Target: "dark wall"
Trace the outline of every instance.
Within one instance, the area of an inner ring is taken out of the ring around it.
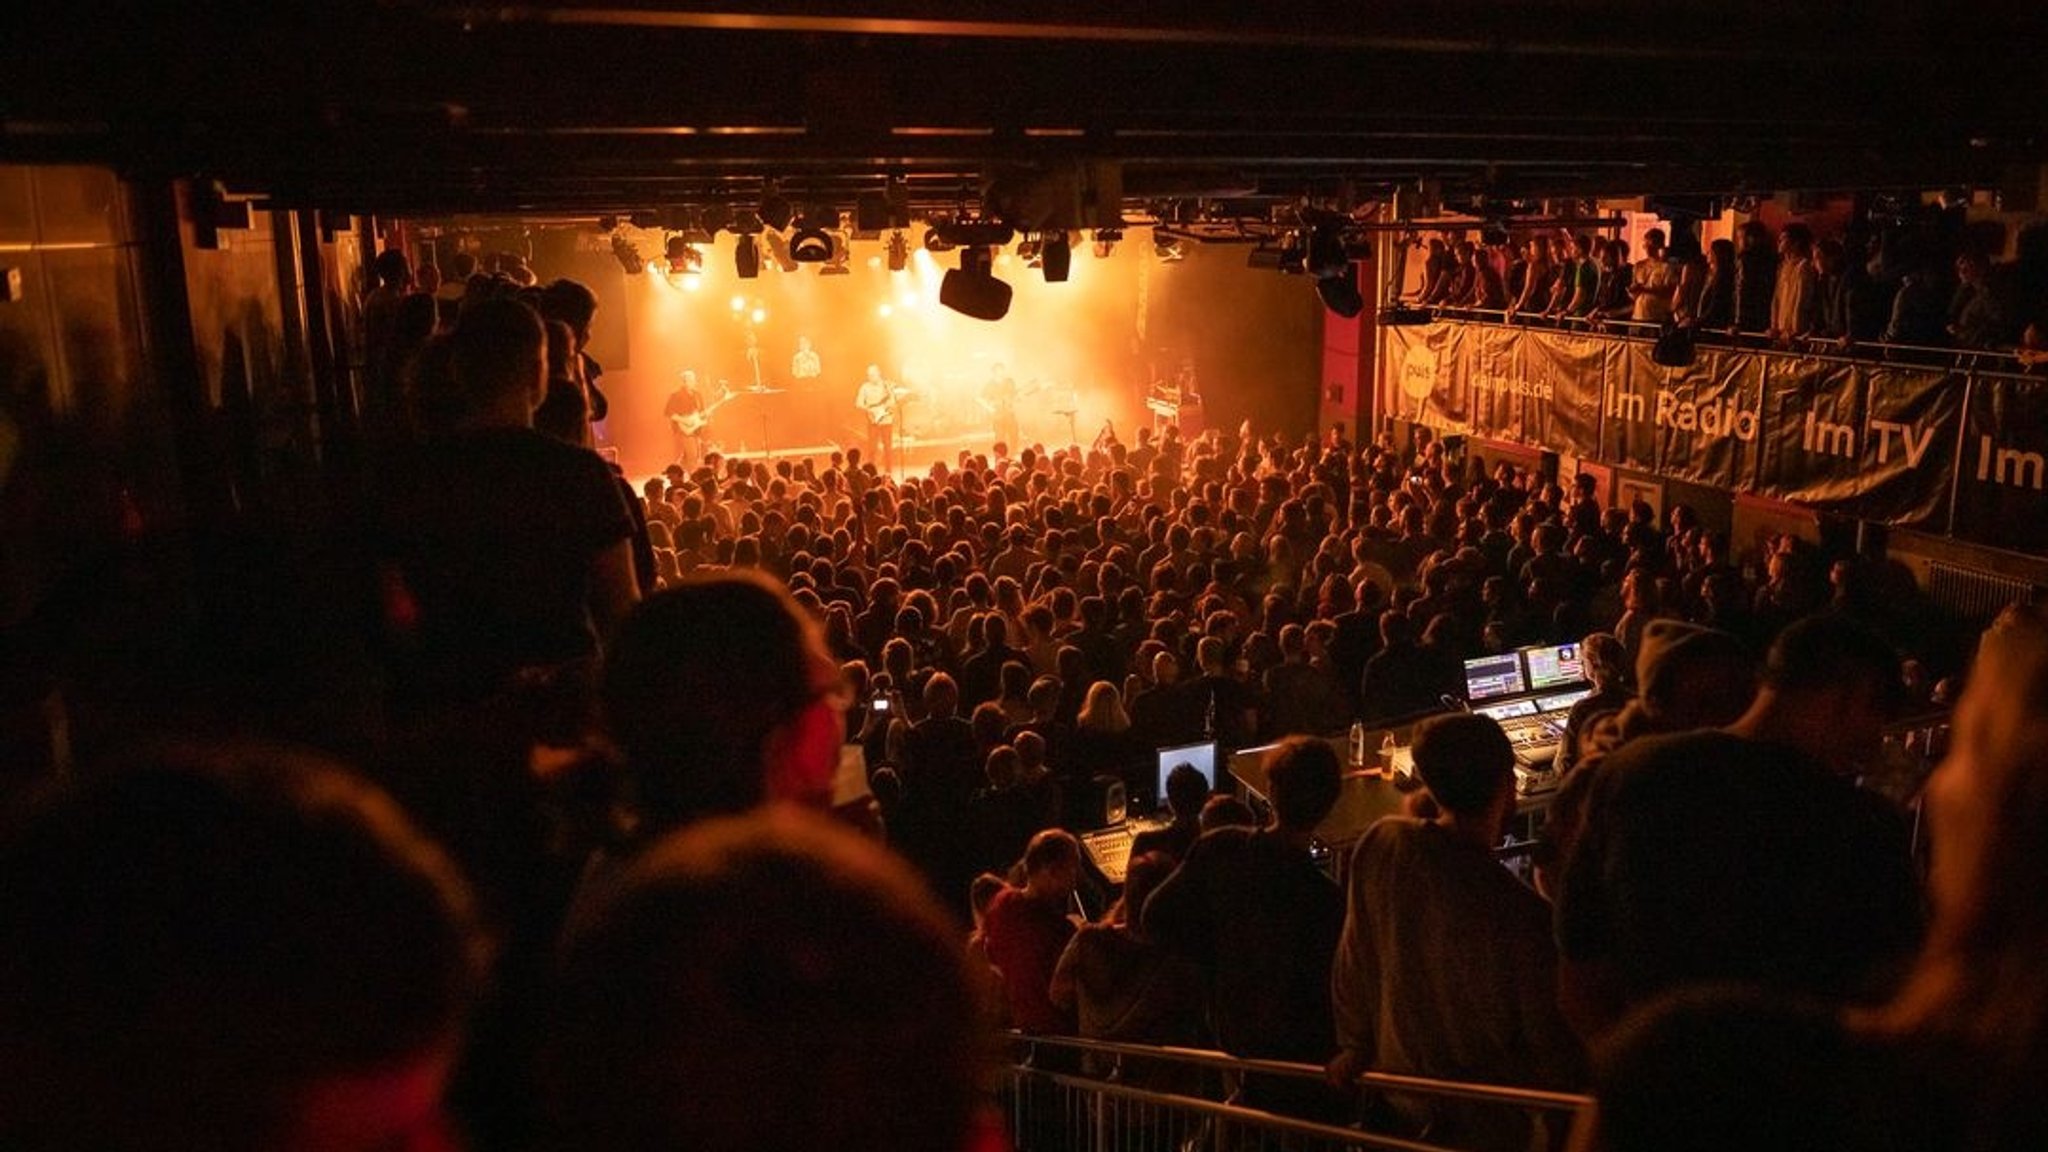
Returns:
[[[1183,261],[1153,264],[1149,273],[1146,345],[1159,352],[1193,357],[1207,405],[1207,422],[1233,428],[1248,417],[1257,428],[1303,432],[1316,425],[1322,356],[1322,306],[1308,278],[1246,267],[1246,246],[1189,244]]]
[[[96,168],[0,166],[0,267],[20,273],[20,298],[0,303],[0,625],[17,624],[73,573],[92,563],[138,522],[175,517],[177,487],[161,411],[150,390],[134,233],[127,193],[110,171]]]

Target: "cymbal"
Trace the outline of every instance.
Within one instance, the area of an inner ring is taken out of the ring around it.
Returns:
[[[754,386],[743,390],[746,394],[759,395],[780,394],[786,392],[788,389],[759,386]]]

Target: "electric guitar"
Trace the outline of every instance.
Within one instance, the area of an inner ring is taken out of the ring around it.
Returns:
[[[1052,389],[1052,383],[1035,378],[1020,388],[1016,388],[1009,397],[991,399],[986,395],[978,396],[975,401],[983,410],[991,415],[1014,413],[1018,402]]]
[[[902,401],[913,393],[909,387],[889,383],[887,387],[887,394],[884,399],[874,404],[860,405],[871,423],[883,423],[893,420]]]
[[[733,399],[736,394],[729,394],[695,412],[684,415],[672,415],[670,418],[677,431],[686,436],[694,436],[707,426],[712,416],[719,408]]]

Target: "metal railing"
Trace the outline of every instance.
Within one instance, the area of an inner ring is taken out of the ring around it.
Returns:
[[[1733,331],[1725,327],[1691,327],[1697,345],[1797,357],[1857,363],[1885,362],[2021,375],[2028,367],[2013,349],[1923,345],[1821,337],[1800,338],[1787,347],[1774,343],[1759,331]],[[1664,330],[1660,324],[1619,317],[1578,316],[1435,304],[1431,306],[1402,301],[1395,307],[1435,319],[1506,327],[1535,328],[1614,338],[1651,340]]]
[[[1401,1152],[1457,1152],[1462,1146],[1456,1125],[1417,1124],[1415,1103],[1450,1104],[1489,1133],[1488,1147],[1499,1147],[1502,1131],[1520,1132],[1520,1145],[1536,1152],[1563,1147],[1592,1100],[1584,1095],[1372,1072],[1362,1073],[1351,1096],[1326,1086],[1323,1069],[1314,1065],[1235,1057],[1218,1051],[1015,1034],[1009,1036],[1018,1057],[1006,1068],[1001,1094],[1018,1152],[1336,1152],[1353,1149],[1389,1149]],[[1405,1111],[1386,1107],[1389,1096],[1408,1103]]]

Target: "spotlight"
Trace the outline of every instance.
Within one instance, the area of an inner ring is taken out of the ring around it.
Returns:
[[[1320,276],[1315,280],[1316,291],[1327,309],[1343,318],[1354,318],[1363,311],[1364,301],[1354,277],[1347,264],[1345,271],[1335,276]]]
[[[645,270],[646,261],[632,241],[621,232],[613,232],[610,243],[612,253],[623,269],[629,275],[639,275]]]
[[[1071,245],[1068,234],[1063,230],[1045,234],[1040,244],[1040,261],[1045,281],[1049,283],[1065,282],[1068,278],[1071,266]]]
[[[761,264],[761,255],[757,236],[750,234],[742,234],[738,237],[735,249],[735,264],[738,277],[742,279],[754,279],[758,277]]]
[[[1305,271],[1307,249],[1300,231],[1290,231],[1283,236],[1278,255],[1278,270],[1284,274],[1297,275]]]
[[[1013,294],[1012,286],[992,275],[992,255],[989,248],[977,245],[961,249],[960,268],[947,271],[941,283],[939,302],[949,308],[973,318],[990,321],[1002,319],[1009,309]]]
[[[798,263],[824,263],[830,260],[834,252],[834,245],[832,235],[823,223],[808,217],[799,223],[789,240],[789,249],[792,256]]]
[[[847,275],[851,273],[848,264],[850,257],[850,246],[847,236],[843,233],[828,233],[831,249],[829,257],[819,270],[819,275]]]
[[[1358,316],[1364,307],[1353,264],[1346,249],[1342,228],[1333,222],[1318,222],[1310,229],[1305,256],[1305,270],[1316,278],[1316,291],[1327,309],[1340,316],[1350,318]]]
[[[885,245],[888,270],[892,272],[904,272],[909,262],[910,254],[908,241],[901,230],[892,231]]]
[[[1329,278],[1348,274],[1350,266],[1341,231],[1328,227],[1316,227],[1310,230],[1306,252],[1306,270],[1319,278]]]
[[[665,243],[665,253],[669,274],[699,274],[702,270],[702,252],[688,241],[684,234],[670,234]]]
[[[771,231],[762,234],[771,257],[780,270],[787,273],[796,272],[800,266],[791,254],[785,241],[779,233]]]

